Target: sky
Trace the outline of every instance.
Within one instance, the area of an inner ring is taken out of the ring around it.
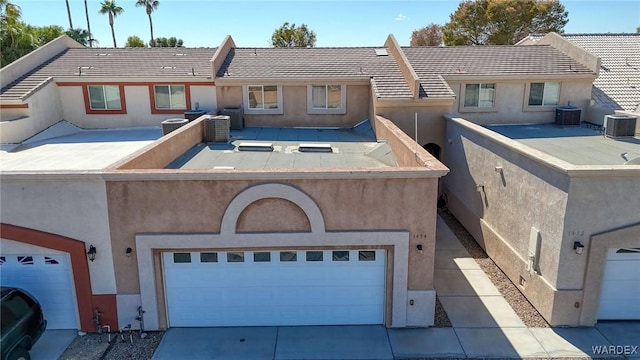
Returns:
[[[226,35],[231,35],[238,47],[269,47],[271,34],[285,22],[305,24],[317,34],[317,47],[368,46],[381,46],[389,34],[393,34],[402,47],[409,44],[412,31],[433,23],[444,25],[460,3],[456,0],[370,1],[338,1],[334,0],[308,1],[244,1],[192,0],[160,0],[160,6],[152,15],[155,37],[176,37],[184,40],[184,45],[188,47],[217,47]],[[564,33],[606,33],[635,32],[640,23],[640,0],[567,0],[562,2],[569,14]],[[68,28],[69,24],[64,0],[13,0],[22,10],[22,21],[35,26],[56,25]],[[116,44],[122,48],[128,36],[136,35],[146,41],[150,39],[149,22],[144,8],[135,8],[135,0],[115,0],[125,11],[115,19]],[[91,30],[101,47],[113,47],[107,15],[99,14],[100,0],[88,0]],[[87,28],[83,0],[69,0],[74,28]]]

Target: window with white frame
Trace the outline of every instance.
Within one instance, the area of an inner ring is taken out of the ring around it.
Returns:
[[[275,85],[252,85],[247,87],[248,95],[248,108],[251,110],[276,110],[279,108],[278,93],[278,87]]]
[[[186,109],[186,100],[185,85],[154,85],[155,108],[163,110],[181,110]]]
[[[345,105],[346,101],[346,86],[338,84],[327,84],[325,85],[308,85],[307,94],[307,109],[309,114],[344,114],[346,111]]]
[[[530,83],[528,106],[554,106],[558,105],[560,92],[560,82],[543,82],[539,83]]]
[[[334,109],[342,107],[342,89],[341,85],[312,85],[312,108],[317,109]]]
[[[120,93],[120,87],[117,85],[88,85],[90,109],[93,110],[120,110],[122,109]]]
[[[465,84],[464,107],[494,108],[495,102],[495,83],[478,83],[474,84]]]

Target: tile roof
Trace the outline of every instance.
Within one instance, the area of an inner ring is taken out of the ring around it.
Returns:
[[[377,96],[395,98],[412,97],[411,92],[395,60],[391,55],[383,56],[377,56],[374,47],[353,47],[349,48],[238,48],[232,49],[217,73],[218,78],[229,79],[275,78],[284,79],[293,79],[334,78],[338,79],[359,78],[374,78]]]
[[[582,34],[562,34],[561,36],[566,39],[595,55],[601,59],[601,68],[599,76],[594,82],[592,93],[592,98],[597,105],[615,110],[640,111],[640,34],[634,33],[586,33]],[[543,34],[531,34],[526,39],[534,43],[542,38]]]
[[[450,75],[507,75],[520,76],[545,75],[591,74],[591,71],[579,62],[550,46],[544,45],[537,45],[533,46],[464,46],[442,47],[406,47],[402,48],[412,66],[421,79],[436,74],[446,77]]]
[[[40,83],[52,76],[57,82],[66,78],[75,80],[79,78],[79,70],[83,76],[111,78],[121,80],[125,79],[130,80],[149,78],[193,78],[194,81],[212,78],[210,61],[217,48],[69,48],[0,90],[0,100],[19,101],[37,88]]]
[[[567,34],[562,37],[601,58],[601,68],[599,76],[594,82],[593,98],[598,105],[619,110],[638,111],[640,104],[640,34]]]

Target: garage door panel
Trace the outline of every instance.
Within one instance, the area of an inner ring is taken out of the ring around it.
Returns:
[[[1,285],[23,288],[32,294],[42,306],[48,329],[74,329],[78,328],[76,305],[71,270],[67,256],[63,255],[49,255],[25,254],[8,255],[3,254],[4,262],[0,267]]]
[[[349,261],[332,261],[332,251],[324,250],[323,261],[307,261],[306,251],[295,251],[295,261],[281,261],[280,251],[270,251],[270,262],[255,262],[253,252],[244,252],[244,262],[229,263],[225,252],[217,252],[218,262],[201,263],[199,253],[191,253],[191,263],[174,263],[172,254],[167,252],[164,256],[166,295],[170,326],[236,326],[259,325],[318,325],[341,324],[380,324],[383,320],[385,263],[385,252],[377,249],[375,261],[358,261],[358,250],[349,250]],[[282,259],[293,259],[292,251],[286,251]],[[266,259],[263,253],[259,258]]]
[[[607,254],[607,260],[605,266],[600,296],[600,303],[598,313],[598,319],[621,320],[631,320],[640,319],[640,253],[630,249],[610,249]]]

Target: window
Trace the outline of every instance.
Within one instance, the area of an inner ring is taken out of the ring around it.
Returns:
[[[284,251],[280,252],[280,261],[283,262],[293,262],[297,261],[297,252],[293,251]]]
[[[278,93],[278,87],[274,85],[265,86],[261,85],[257,86],[248,86],[248,108],[251,110],[273,110],[279,108]]]
[[[174,253],[173,256],[174,263],[191,263],[191,253]]]
[[[319,262],[323,261],[323,252],[321,251],[307,251],[306,254],[306,261],[311,262],[319,261]]]
[[[495,83],[481,83],[477,84],[465,84],[464,107],[470,107],[493,108],[495,104]]]
[[[51,257],[46,256],[44,257],[45,261],[45,264],[55,265],[60,263],[55,259]]]
[[[359,251],[359,261],[375,261],[375,251]]]
[[[120,92],[120,89],[118,85],[89,85],[88,88],[90,104],[90,110],[121,110],[122,108]]]
[[[333,85],[308,85],[307,96],[307,109],[309,114],[341,114],[346,113],[345,105],[346,99],[346,92],[342,89],[346,89],[346,85],[331,84]]]
[[[530,83],[528,106],[555,106],[558,104],[560,91],[560,82],[546,82],[542,83]]]
[[[332,260],[335,261],[349,261],[349,251],[333,251],[332,254]]]
[[[253,253],[254,257],[254,262],[269,262],[271,261],[270,252],[255,252]]]
[[[218,262],[218,258],[217,253],[213,252],[214,253],[200,253],[200,262],[203,263],[213,263]]]
[[[155,108],[161,110],[186,110],[187,106],[185,89],[185,85],[154,85],[155,104]]]
[[[227,262],[231,263],[234,262],[244,262],[244,252],[228,252],[227,255]]]
[[[33,257],[31,256],[18,256],[17,258],[19,263],[23,265],[33,265],[34,263]]]
[[[341,99],[341,95],[342,91],[341,85],[312,85],[312,107],[315,109],[325,109],[340,108],[342,103]]]

